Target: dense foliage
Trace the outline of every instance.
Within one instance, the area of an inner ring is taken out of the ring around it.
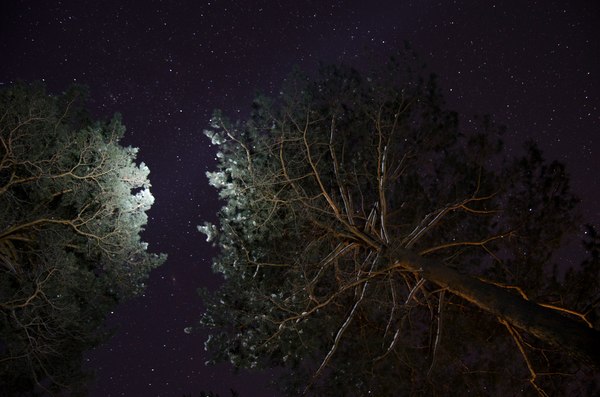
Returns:
[[[135,163],[137,149],[119,145],[125,129],[117,116],[109,122],[92,122],[85,113],[83,90],[75,88],[62,95],[51,96],[39,85],[17,84],[0,90],[0,389],[3,395],[76,394],[84,393],[86,376],[81,369],[83,351],[101,342],[105,335],[98,330],[105,317],[121,299],[137,294],[144,289],[144,281],[150,270],[164,261],[163,257],[147,252],[147,244],[140,240],[140,233],[147,221],[146,212],[153,203],[146,165]]]
[[[499,395],[584,395],[599,390],[593,379],[593,360],[582,346],[556,346],[578,334],[596,343],[590,351],[598,352],[598,274],[597,236],[586,242],[592,254],[583,268],[571,269],[565,278],[551,260],[567,234],[577,230],[576,199],[570,192],[564,165],[546,162],[533,143],[518,157],[509,158],[502,153],[501,130],[486,117],[461,125],[457,114],[446,110],[434,77],[424,80],[406,66],[412,63],[404,58],[366,76],[346,67],[325,67],[315,79],[294,73],[278,97],[256,99],[251,117],[244,123],[232,123],[216,112],[207,135],[218,148],[219,168],[207,176],[224,202],[217,225],[207,223],[198,228],[221,249],[212,266],[226,279],[219,291],[204,293],[207,309],[200,323],[212,330],[206,345],[216,361],[226,360],[241,368],[287,368],[287,392],[323,395]]]

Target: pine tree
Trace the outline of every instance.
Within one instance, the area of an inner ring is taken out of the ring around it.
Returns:
[[[251,117],[245,123],[231,123],[217,111],[206,134],[218,148],[219,169],[207,175],[224,202],[218,225],[206,224],[198,228],[221,249],[212,266],[226,279],[223,286],[215,293],[203,292],[207,309],[200,323],[213,330],[206,345],[216,361],[227,360],[239,367],[258,368],[286,367],[289,394],[344,395],[505,395],[594,390],[599,387],[589,379],[600,362],[600,347],[597,300],[598,289],[580,287],[582,276],[598,278],[598,266],[572,270],[565,282],[553,269],[552,256],[566,235],[578,229],[577,200],[569,190],[569,180],[563,164],[545,161],[536,146],[530,143],[522,157],[512,158],[504,154],[500,129],[487,116],[461,126],[457,113],[446,110],[434,76],[423,80],[405,57],[365,76],[347,67],[325,67],[315,79],[294,73],[278,97],[256,99]]]
[[[68,394],[77,395],[84,393],[87,376],[81,368],[83,352],[96,345],[108,335],[99,329],[105,317],[122,299],[136,295],[144,289],[144,281],[150,270],[163,262],[165,257],[149,253],[139,235],[147,221],[146,212],[154,202],[148,178],[149,170],[143,163],[135,164],[137,149],[119,145],[125,130],[118,116],[107,122],[91,122],[85,110],[85,91],[76,86],[60,96],[47,95],[43,86],[20,83],[1,90],[0,96],[0,389],[4,395]]]

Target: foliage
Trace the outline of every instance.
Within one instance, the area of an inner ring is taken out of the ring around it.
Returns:
[[[144,289],[144,281],[150,270],[164,261],[164,257],[148,253],[147,244],[140,239],[140,233],[147,221],[146,212],[153,203],[148,177],[149,169],[143,164],[135,164],[137,149],[119,145],[125,130],[118,116],[107,122],[91,122],[84,111],[84,91],[76,86],[60,96],[47,95],[43,86],[18,84],[3,89],[0,94],[0,389],[8,395],[69,393],[75,395],[83,393],[87,376],[81,370],[82,352],[100,342],[106,335],[98,330],[105,317],[121,299],[136,295]]]
[[[598,334],[583,323],[598,315],[598,264],[570,271],[565,281],[553,271],[552,256],[567,234],[577,229],[576,198],[570,193],[566,171],[559,162],[547,163],[533,143],[520,158],[505,156],[500,138],[502,130],[487,117],[461,127],[457,114],[446,110],[434,77],[421,79],[409,58],[401,58],[365,76],[347,67],[326,67],[313,79],[295,72],[277,98],[260,97],[254,102],[252,115],[245,123],[231,123],[217,111],[206,134],[218,148],[219,168],[206,174],[224,202],[217,226],[207,223],[198,228],[221,249],[212,266],[225,277],[225,283],[216,293],[203,292],[207,308],[200,324],[213,329],[206,345],[215,361],[226,360],[239,367],[258,368],[286,367],[288,375],[286,386],[289,394],[312,393],[319,395],[516,395],[536,393],[584,394],[599,387],[588,378],[593,371],[553,344],[554,326],[539,332],[536,321],[547,316],[594,339]]]

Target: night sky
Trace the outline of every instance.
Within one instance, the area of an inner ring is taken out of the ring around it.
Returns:
[[[600,1],[569,1],[395,0],[365,1],[289,0],[137,1],[29,1],[5,0],[0,3],[0,86],[20,80],[45,82],[50,92],[60,92],[74,82],[89,85],[93,100],[89,104],[95,118],[108,118],[119,111],[128,129],[124,144],[140,147],[139,159],[151,168],[152,191],[156,199],[144,237],[153,252],[165,252],[170,256],[166,264],[152,273],[144,296],[121,305],[109,318],[108,326],[119,326],[115,337],[86,356],[86,365],[98,373],[91,396],[177,396],[211,390],[227,397],[229,388],[237,389],[243,396],[269,396],[267,385],[273,375],[233,374],[230,366],[205,367],[204,333],[186,334],[183,328],[195,325],[203,309],[195,289],[199,287],[215,288],[221,280],[209,269],[214,250],[195,228],[206,220],[214,221],[219,203],[204,174],[214,166],[215,151],[202,133],[214,108],[220,108],[233,119],[247,117],[252,99],[258,91],[277,94],[282,81],[295,65],[313,72],[320,62],[363,65],[396,52],[407,39],[431,70],[437,73],[449,107],[461,113],[465,121],[476,114],[492,114],[497,122],[507,125],[507,150],[518,151],[524,141],[532,137],[549,157],[565,161],[571,174],[573,188],[582,199],[584,220],[600,228],[599,183],[600,131]],[[577,260],[566,254],[559,259],[569,265]]]

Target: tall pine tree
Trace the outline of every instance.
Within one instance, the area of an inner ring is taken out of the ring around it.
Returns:
[[[76,87],[59,96],[47,95],[42,85],[17,84],[0,90],[0,389],[3,395],[79,395],[84,393],[87,374],[81,369],[83,352],[99,343],[107,335],[99,329],[103,320],[119,301],[143,291],[144,281],[150,270],[163,262],[164,257],[149,253],[139,235],[147,221],[146,212],[154,202],[148,178],[149,170],[143,163],[135,164],[137,149],[119,145],[125,130],[118,117],[108,122],[92,122],[86,114],[83,91]]]
[[[567,234],[577,229],[576,198],[570,193],[567,174],[561,163],[547,163],[533,143],[521,158],[509,158],[502,152],[501,130],[485,116],[475,124],[460,126],[458,114],[446,110],[434,77],[424,79],[405,66],[412,63],[404,58],[366,76],[346,67],[325,67],[316,78],[293,74],[278,97],[256,99],[251,117],[244,123],[232,123],[216,112],[207,135],[218,148],[219,168],[207,176],[224,202],[218,225],[206,224],[198,228],[221,249],[212,266],[226,278],[222,287],[214,293],[204,292],[207,309],[200,323],[212,329],[207,345],[216,360],[227,360],[240,367],[287,367],[287,390],[290,394],[345,395],[508,395],[577,392],[583,394],[599,386],[588,381],[600,362],[596,288],[585,288],[598,280],[598,260],[580,272],[574,268],[565,283],[553,270],[552,256]]]

